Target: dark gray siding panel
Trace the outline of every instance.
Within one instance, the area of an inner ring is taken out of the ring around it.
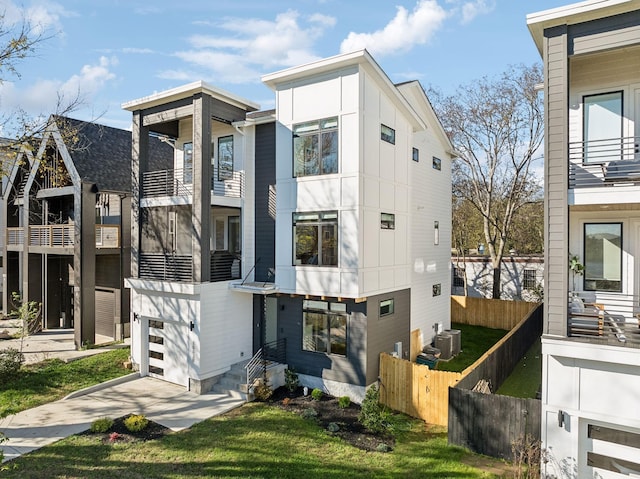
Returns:
[[[391,353],[394,349],[395,343],[401,341],[403,345],[403,357],[408,360],[410,345],[410,312],[411,290],[407,289],[367,298],[367,349],[366,353],[367,359],[367,385],[376,381],[379,374],[379,357],[381,352]],[[392,298],[394,302],[394,313],[380,317],[380,302]]]
[[[543,52],[545,72],[545,176],[548,180],[545,185],[545,294],[546,316],[544,323],[544,334],[566,336],[566,325],[568,274],[568,156],[568,66],[567,33],[566,27],[559,27],[545,31],[544,48]]]
[[[275,122],[256,126],[255,153],[255,239],[256,257],[259,261],[256,266],[255,273],[255,281],[274,281],[275,267],[275,147]]]
[[[364,303],[347,302],[348,324],[348,336],[347,357],[306,351],[302,350],[302,313],[303,299],[299,297],[292,298],[281,295],[278,299],[278,338],[287,338],[287,363],[299,373],[319,377],[330,380],[364,386],[366,385],[366,366],[367,318],[366,313],[368,304]]]
[[[588,53],[633,45],[640,43],[640,11],[635,11],[569,26],[569,34],[568,55],[574,55]]]
[[[120,259],[119,255],[101,255],[96,257],[95,283],[96,287],[103,287],[116,289],[120,288]]]

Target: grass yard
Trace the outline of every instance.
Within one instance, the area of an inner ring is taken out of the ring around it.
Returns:
[[[542,381],[542,365],[541,342],[538,338],[517,365],[513,372],[496,392],[498,394],[522,398],[535,398]]]
[[[505,330],[488,328],[479,326],[474,326],[463,324],[453,323],[451,329],[459,329],[461,332],[461,353],[455,357],[448,361],[438,361],[436,365],[436,369],[446,371],[461,372],[471,365],[502,338],[509,332]]]
[[[250,403],[225,415],[210,419],[179,433],[172,433],[151,441],[109,443],[100,436],[87,434],[70,437],[21,457],[5,465],[8,469],[0,474],[6,479],[65,478],[86,478],[125,477],[129,479],[231,478],[334,479],[366,477],[385,478],[488,478],[499,477],[488,471],[507,471],[506,465],[498,461],[471,454],[460,448],[448,446],[445,429],[428,427],[419,421],[412,422],[412,430],[397,437],[395,449],[390,453],[366,452],[332,435],[312,421],[278,407],[261,403]],[[482,464],[483,470],[466,464]]]
[[[129,348],[123,348],[98,354],[67,363],[57,359],[49,360],[29,365],[24,365],[16,378],[0,384],[0,418],[59,399],[74,391],[118,377],[125,375],[131,372],[123,367],[123,362],[127,360],[130,353]]]

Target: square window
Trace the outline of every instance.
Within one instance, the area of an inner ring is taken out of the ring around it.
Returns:
[[[381,124],[381,139],[384,141],[395,145],[395,130],[383,124]]]
[[[392,298],[393,299],[389,299],[381,301],[380,300],[379,311],[379,315],[380,317],[392,314],[394,313],[394,299]]]
[[[295,177],[308,176],[338,173],[338,121],[337,117],[299,124],[293,126],[293,163]]]
[[[439,284],[434,284],[432,287],[432,296],[440,296],[441,294],[441,284],[437,283]]]
[[[303,340],[302,349],[306,351],[325,353],[344,356],[347,356],[347,320],[348,316],[335,311],[346,310],[346,304],[342,303],[330,303],[319,301],[305,300],[303,303]]]
[[[393,214],[385,213],[381,213],[380,225],[381,229],[395,229],[395,215]]]
[[[305,213],[293,213],[294,254],[294,265],[308,265],[337,266],[338,262],[338,219],[337,212]]]
[[[414,147],[412,150],[412,160],[416,162],[419,162],[419,151],[418,149]]]
[[[441,169],[441,161],[439,158],[435,157],[433,157],[432,161],[432,165],[433,169],[440,171]]]

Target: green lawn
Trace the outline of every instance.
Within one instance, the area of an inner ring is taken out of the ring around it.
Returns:
[[[0,384],[0,418],[59,399],[74,391],[118,377],[125,375],[131,372],[123,367],[123,362],[128,359],[130,352],[128,347],[97,354],[68,363],[57,359],[49,360],[39,363],[23,366],[18,377]]]
[[[508,333],[508,331],[499,329],[494,329],[478,326],[474,326],[463,324],[453,323],[451,329],[459,329],[461,332],[461,353],[450,360],[446,361],[441,360],[437,362],[436,367],[437,370],[461,372],[471,365],[502,338]]]
[[[513,372],[496,392],[498,394],[523,398],[535,398],[542,381],[542,364],[541,343],[538,338],[517,365]]]
[[[487,464],[502,471],[501,462],[474,455],[460,448],[448,446],[446,432],[442,429],[430,429],[421,422],[414,420],[412,429],[398,438],[395,449],[389,453],[365,452],[330,434],[312,422],[288,411],[262,403],[250,403],[225,415],[213,418],[182,432],[173,433],[154,441],[110,444],[93,435],[73,436],[9,462],[9,468],[1,474],[3,478],[25,479],[46,477],[59,478],[90,478],[125,477],[129,479],[230,478],[331,479],[354,478],[484,478],[499,477],[466,464]]]

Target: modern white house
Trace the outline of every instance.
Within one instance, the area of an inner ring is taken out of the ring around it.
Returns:
[[[229,390],[242,387],[235,378],[248,374],[256,359],[267,358],[296,370],[302,384],[361,401],[366,387],[377,380],[380,352],[395,352],[408,359],[412,331],[420,330],[423,344],[430,344],[437,331],[450,327],[451,160],[454,152],[419,82],[393,84],[366,50],[328,58],[264,76],[262,81],[275,92],[276,110],[259,111],[258,105],[200,81],[122,105],[133,114],[133,167],[134,183],[132,252],[132,356],[141,371],[204,393],[214,387]],[[175,167],[167,171],[149,171],[146,143],[150,135],[160,136],[175,147]]]
[[[543,362],[542,416],[543,478],[615,478],[640,476],[640,333],[638,320],[640,273],[640,131],[640,0],[590,0],[529,15],[526,22],[543,59],[545,70],[544,93],[545,101],[545,318],[542,342]]]

